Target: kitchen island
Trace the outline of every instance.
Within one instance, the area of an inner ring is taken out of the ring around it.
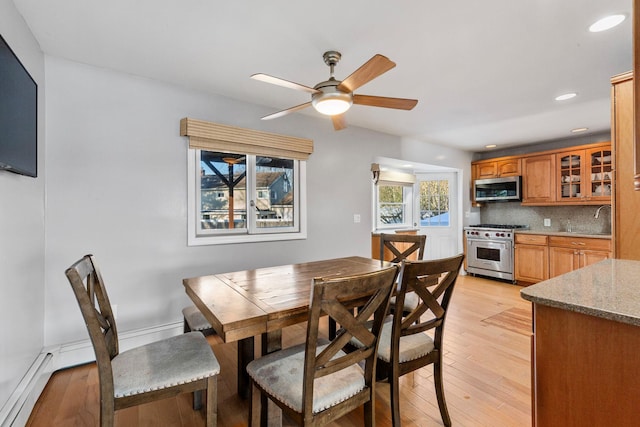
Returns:
[[[523,298],[533,303],[532,374],[533,426],[638,426],[637,416],[640,400],[640,261],[609,259],[525,288],[520,292]]]

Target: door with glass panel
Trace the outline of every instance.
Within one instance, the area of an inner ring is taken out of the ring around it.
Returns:
[[[460,251],[458,247],[458,204],[456,174],[452,172],[445,173],[430,173],[417,175],[417,182],[414,187],[415,201],[414,225],[420,229],[419,234],[427,235],[424,259],[436,259],[455,255]]]

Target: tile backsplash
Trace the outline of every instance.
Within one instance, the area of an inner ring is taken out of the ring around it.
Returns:
[[[523,206],[516,202],[505,202],[501,203],[488,203],[480,209],[481,223],[528,225],[531,230],[548,231],[567,231],[568,220],[571,225],[571,231],[579,233],[590,234],[611,233],[611,209],[609,205],[601,209],[597,220],[594,216],[599,206]],[[545,218],[551,219],[551,227],[545,227],[544,223]]]

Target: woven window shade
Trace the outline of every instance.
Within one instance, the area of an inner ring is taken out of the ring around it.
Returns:
[[[306,160],[313,151],[313,140],[258,131],[241,128],[188,118],[183,118],[180,123],[180,136],[189,136],[189,148],[230,153],[242,153],[256,155]]]

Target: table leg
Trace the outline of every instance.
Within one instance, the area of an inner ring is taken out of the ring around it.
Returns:
[[[276,405],[270,402],[268,398],[263,394],[261,394],[260,414],[261,426],[282,425],[282,421],[280,408]],[[282,349],[282,330],[277,330],[262,334],[262,355],[266,355]],[[271,417],[269,414],[271,411]]]
[[[254,338],[250,337],[238,341],[237,348],[237,364],[238,368],[237,377],[237,391],[239,396],[244,399],[247,399],[249,395],[249,391],[250,383],[246,369],[246,367],[254,358]]]

